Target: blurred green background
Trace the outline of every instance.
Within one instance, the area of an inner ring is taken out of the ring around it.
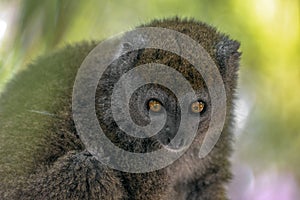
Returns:
[[[233,199],[277,199],[286,200],[299,199],[300,167],[300,50],[300,5],[299,0],[193,0],[186,1],[172,0],[89,0],[85,1],[73,0],[47,0],[43,1],[31,0],[16,1],[2,0],[0,4],[0,93],[5,88],[5,84],[17,73],[25,69],[27,64],[39,56],[70,43],[86,40],[100,40],[123,31],[128,30],[141,23],[149,22],[152,18],[163,18],[175,16],[190,17],[206,22],[215,26],[221,31],[229,34],[241,42],[242,58],[238,93],[239,99],[236,104],[236,116],[237,124],[235,131],[237,140],[235,146],[236,152],[233,156],[234,169],[236,176],[230,187],[230,194]]]

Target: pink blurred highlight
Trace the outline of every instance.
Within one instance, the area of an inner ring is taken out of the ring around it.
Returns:
[[[255,175],[249,166],[238,166],[240,167],[235,167],[234,172],[235,177],[231,184],[229,188],[229,195],[232,200],[300,200],[299,186],[296,180],[292,174],[287,172],[278,172],[274,170],[266,171],[266,172]]]

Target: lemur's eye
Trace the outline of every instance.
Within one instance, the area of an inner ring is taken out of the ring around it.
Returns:
[[[158,100],[152,99],[150,101],[149,99],[148,106],[149,110],[153,112],[160,112],[162,110],[162,106],[160,102]]]
[[[203,101],[199,100],[200,101],[196,101],[192,103],[190,107],[192,112],[195,113],[202,113],[204,111],[205,107],[205,103]]]

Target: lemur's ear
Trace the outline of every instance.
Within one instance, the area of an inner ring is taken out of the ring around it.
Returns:
[[[236,87],[237,73],[239,69],[239,62],[241,54],[238,50],[239,50],[240,44],[239,42],[234,40],[230,40],[228,37],[224,36],[217,44],[215,47],[216,53],[216,59],[218,63],[219,69],[226,87],[228,89],[232,89]]]
[[[137,62],[139,51],[133,51],[133,45],[127,42],[123,42],[125,43],[121,43],[118,48],[115,55],[114,56],[114,60],[110,66],[113,71],[111,72],[114,72],[120,75],[120,76],[124,74],[127,71],[123,71],[129,68],[128,66],[132,65],[132,66]]]

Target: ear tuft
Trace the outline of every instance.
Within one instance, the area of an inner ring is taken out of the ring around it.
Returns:
[[[236,70],[237,70],[239,58],[241,54],[242,53],[238,52],[240,45],[239,41],[231,40],[227,37],[223,37],[220,42],[216,45],[216,58],[221,69],[221,71],[225,70],[225,71],[229,70],[225,68],[232,67],[236,67],[235,71]],[[237,66],[229,66],[227,65],[231,65],[232,64]]]
[[[236,88],[237,74],[237,73],[239,69],[239,62],[241,54],[238,50],[239,50],[240,45],[239,41],[231,40],[227,37],[222,37],[221,41],[219,41],[215,47],[216,55],[216,59],[218,63],[220,72],[224,81],[226,90],[228,95],[232,94],[232,91]]]

